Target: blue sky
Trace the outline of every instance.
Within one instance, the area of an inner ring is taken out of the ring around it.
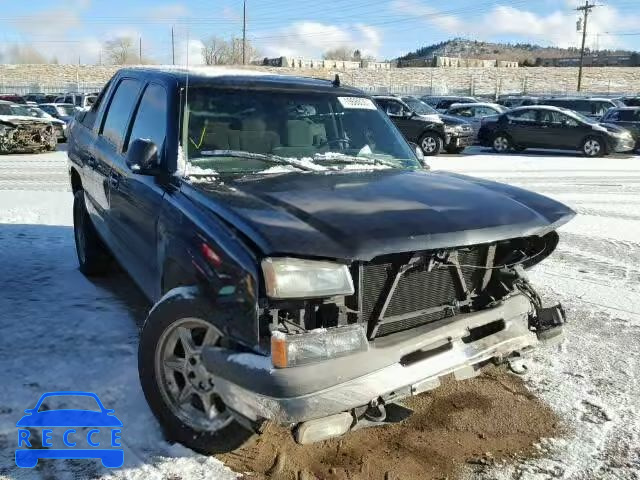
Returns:
[[[292,55],[318,57],[327,49],[343,46],[360,49],[381,59],[392,58],[421,46],[458,36],[484,40],[539,43],[545,45],[579,46],[579,37],[575,25],[578,15],[573,9],[580,0],[337,0],[322,2],[318,0],[248,0],[248,35],[263,56]],[[157,62],[169,63],[171,59],[171,28],[174,27],[178,60],[184,60],[189,45],[191,63],[199,63],[201,41],[212,35],[227,37],[242,34],[242,0],[186,0],[182,1],[118,0],[34,0],[30,2],[0,0],[0,53],[15,45],[29,45],[48,58],[56,57],[61,63],[97,63],[100,57],[100,47],[104,41],[123,35],[142,39],[143,54]],[[601,0],[591,16],[588,46],[640,48],[640,0]]]

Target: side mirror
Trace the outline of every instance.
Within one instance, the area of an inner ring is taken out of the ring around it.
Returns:
[[[152,174],[157,170],[159,157],[158,154],[158,149],[155,143],[147,139],[136,138],[129,145],[126,157],[126,161],[133,172],[143,174]]]
[[[405,110],[407,111],[403,111],[403,116],[406,118],[413,118],[415,116],[415,112],[410,110]]]

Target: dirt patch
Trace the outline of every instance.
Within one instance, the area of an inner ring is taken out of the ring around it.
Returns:
[[[464,382],[447,381],[440,389],[407,400],[404,404],[415,412],[405,423],[386,427],[366,429],[354,432],[342,438],[305,446],[296,445],[287,429],[269,424],[264,434],[232,454],[220,455],[220,459],[236,472],[244,473],[246,479],[311,480],[398,480],[455,478],[465,464],[473,468],[484,468],[493,462],[520,456],[533,456],[538,452],[534,445],[543,437],[556,437],[562,434],[560,422],[552,410],[529,392],[520,378],[497,368],[491,368],[483,376]]]

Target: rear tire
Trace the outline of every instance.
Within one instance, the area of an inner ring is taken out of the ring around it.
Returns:
[[[494,137],[492,144],[492,147],[495,153],[506,153],[510,151],[512,147],[512,144],[510,139],[506,134],[502,133],[497,133]]]
[[[168,293],[161,302],[155,305],[145,322],[141,334],[138,356],[139,377],[146,400],[169,440],[176,441],[202,454],[226,453],[237,449],[252,437],[253,433],[242,426],[235,420],[226,406],[215,393],[215,378],[207,372],[201,362],[200,353],[203,345],[218,345],[223,334],[211,323],[211,304],[195,294],[185,295],[183,287]]]
[[[582,153],[587,157],[593,158],[602,156],[606,153],[605,148],[604,142],[600,139],[596,137],[587,137],[583,142],[581,148]]]
[[[96,276],[105,274],[109,270],[111,262],[111,258],[110,254],[96,232],[86,208],[85,203],[84,191],[80,189],[74,195],[73,218],[74,216],[74,235],[80,271],[87,276]]]
[[[421,137],[419,141],[419,145],[423,152],[424,156],[431,156],[438,155],[442,149],[443,145],[443,140],[438,134],[434,133],[428,132]]]

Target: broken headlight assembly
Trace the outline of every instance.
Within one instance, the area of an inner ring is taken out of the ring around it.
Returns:
[[[271,352],[272,364],[277,368],[293,367],[339,357],[367,350],[368,344],[363,327],[360,323],[327,329],[320,329],[309,331],[304,333],[288,334],[278,331],[272,332],[271,343]]]
[[[347,266],[333,262],[288,258],[267,258],[262,261],[262,269],[264,274],[266,295],[273,299],[304,299],[330,297],[340,295],[352,295],[354,291],[353,281]]]

